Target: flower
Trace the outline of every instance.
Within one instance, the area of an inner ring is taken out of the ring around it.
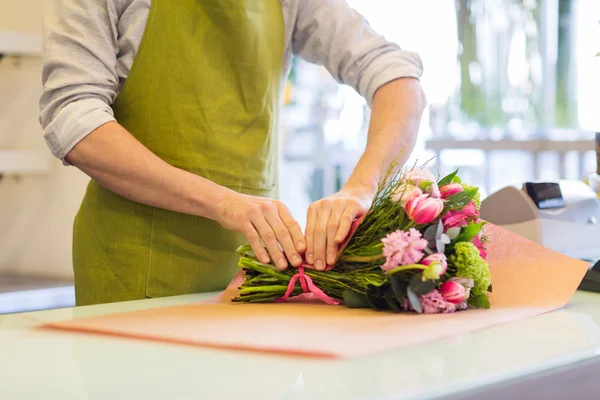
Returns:
[[[410,171],[404,175],[403,180],[412,184],[418,186],[423,182],[436,182],[436,178],[434,176],[429,170],[425,169],[415,169]]]
[[[433,181],[429,189],[429,193],[431,197],[438,198],[442,197],[441,196],[440,188],[439,187],[437,183],[437,182]]]
[[[423,251],[428,244],[427,240],[423,239],[420,232],[413,228],[407,232],[399,230],[389,234],[381,240],[384,245],[383,250],[383,254],[386,258],[386,262],[380,267],[387,272],[401,265],[416,264],[422,259],[424,255]]]
[[[480,256],[484,261],[487,257],[487,252],[484,244],[481,239],[477,236],[472,240],[472,242],[479,251]]]
[[[457,283],[463,286],[465,290],[465,301],[469,298],[471,289],[473,288],[474,284],[474,283],[473,279],[469,278],[462,278],[454,277],[450,279],[449,280],[449,281]]]
[[[456,282],[451,281],[447,281],[440,286],[439,290],[445,300],[451,303],[456,304],[463,302],[466,298],[465,288],[460,284]]]
[[[413,198],[407,202],[405,209],[407,214],[410,219],[419,225],[423,225],[431,223],[438,217],[443,210],[444,206],[443,200],[436,198],[432,198],[425,194]]]
[[[408,201],[414,197],[417,197],[423,194],[422,190],[416,186],[409,183],[404,183],[398,186],[391,196],[391,201],[397,203],[401,204],[402,207],[405,207]]]
[[[479,217],[479,213],[474,203],[471,200],[465,207],[459,210],[455,210],[449,211],[442,217],[442,221],[446,229],[457,227],[461,227],[466,226],[471,219]]]
[[[445,273],[447,269],[447,260],[445,255],[441,253],[434,253],[424,258],[420,263],[427,266],[431,266],[433,264],[439,264],[441,268],[440,276],[445,274]]]
[[[491,278],[488,263],[479,255],[479,251],[473,243],[469,242],[457,242],[454,248],[455,253],[448,258],[448,263],[457,269],[456,277],[467,278],[473,279],[475,288],[482,292],[486,292],[491,284]]]
[[[423,314],[450,313],[456,311],[457,308],[456,305],[445,300],[441,293],[435,289],[430,292],[419,297],[423,310]],[[402,306],[403,306],[403,309],[408,311],[413,309],[408,299],[404,299]]]
[[[445,199],[453,195],[461,192],[464,190],[462,185],[458,183],[452,183],[441,186],[439,189],[442,198]]]
[[[422,275],[423,279],[430,280],[438,280],[443,275],[444,271],[444,270],[440,263],[433,263],[425,269],[423,271]]]

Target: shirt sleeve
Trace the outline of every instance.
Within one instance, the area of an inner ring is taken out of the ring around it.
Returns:
[[[420,79],[423,72],[422,60],[417,53],[403,50],[396,44],[388,41],[372,29],[364,17],[348,5],[345,0],[295,0],[296,17],[292,37],[292,46],[294,54],[310,62],[323,65],[338,82],[351,86],[366,99],[367,103],[371,105],[375,93],[382,85],[399,78],[410,77]]]
[[[44,138],[53,154],[62,160],[75,145],[96,128],[110,121],[114,121],[114,116],[110,105],[114,100],[118,89],[119,81],[116,70],[118,48],[116,23],[119,19],[114,0],[46,0],[43,39],[43,61],[42,78],[43,90],[40,100],[40,109],[39,120],[44,132]]]

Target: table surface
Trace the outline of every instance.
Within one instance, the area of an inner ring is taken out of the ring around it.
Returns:
[[[194,295],[0,316],[0,399],[134,399],[239,399],[392,399],[437,398],[470,390],[586,360],[600,354],[600,294],[577,292],[567,306],[560,310],[536,317],[362,359],[338,361],[259,355],[81,334],[45,331],[34,329],[44,322],[67,320],[97,315],[198,302],[214,294]]]

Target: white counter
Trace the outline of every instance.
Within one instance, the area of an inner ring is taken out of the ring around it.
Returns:
[[[100,399],[104,400],[133,399],[242,399],[246,400],[295,399],[385,399],[432,398],[476,388],[587,359],[600,354],[600,295],[579,292],[567,307],[553,313],[431,343],[358,360],[346,361],[327,361],[271,356],[262,356],[114,338],[35,330],[42,323],[140,309],[190,303],[205,299],[207,295],[184,296],[116,304],[0,316],[0,399]]]

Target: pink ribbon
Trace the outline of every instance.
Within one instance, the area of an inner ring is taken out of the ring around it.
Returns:
[[[315,285],[310,277],[304,273],[304,266],[300,266],[298,269],[298,273],[293,276],[290,281],[286,292],[283,297],[280,298],[279,301],[286,301],[290,296],[293,293],[297,279],[300,279],[301,286],[304,293],[311,293],[318,299],[329,305],[339,305],[339,302],[331,298]]]

